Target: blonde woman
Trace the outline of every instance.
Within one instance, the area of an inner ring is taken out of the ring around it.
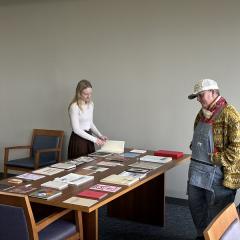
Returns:
[[[81,156],[87,155],[95,151],[94,143],[100,146],[104,144],[107,138],[101,134],[93,122],[93,113],[94,105],[91,98],[92,96],[92,86],[90,82],[86,80],[80,80],[77,86],[75,95],[73,99],[68,108],[72,130],[71,136],[69,141],[68,150],[68,159],[72,159],[77,158]],[[92,133],[95,135],[93,137]]]

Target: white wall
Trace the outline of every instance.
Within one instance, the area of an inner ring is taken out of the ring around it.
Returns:
[[[67,107],[74,93],[78,80],[85,78],[91,80],[94,86],[95,122],[101,131],[112,139],[125,140],[128,147],[178,150],[190,153],[188,146],[191,140],[193,120],[200,106],[196,101],[189,101],[186,96],[192,92],[194,82],[200,78],[210,77],[218,81],[222,95],[240,110],[239,94],[240,84],[239,78],[240,72],[239,64],[240,60],[240,17],[239,12],[240,2],[236,0],[205,0],[201,1],[187,0],[50,0],[16,0],[6,1],[0,0],[0,110],[1,114],[0,129],[0,149],[3,154],[3,146],[29,143],[32,128],[43,128],[64,129],[66,133],[65,148],[68,141],[70,130]],[[167,195],[186,199],[187,163],[168,172],[166,180]]]

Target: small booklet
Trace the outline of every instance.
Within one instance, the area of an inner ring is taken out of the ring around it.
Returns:
[[[9,191],[9,192],[18,193],[24,194],[32,191],[37,189],[36,187],[32,187],[31,184],[26,184],[28,185],[17,186],[14,188],[10,190]]]
[[[77,167],[76,166],[75,164],[64,162],[66,163],[58,163],[51,165],[51,167],[56,168],[67,170],[73,169]]]
[[[61,172],[65,170],[61,169],[55,168],[50,167],[46,167],[41,169],[39,169],[32,172],[38,174],[46,175],[50,176]]]
[[[62,202],[65,203],[71,204],[75,205],[79,205],[82,206],[89,207],[93,205],[98,202],[97,200],[84,198],[78,197],[72,197],[68,199]]]
[[[129,176],[134,177],[140,179],[144,178],[146,175],[146,173],[140,173],[125,171],[122,172],[118,175],[123,176]]]
[[[77,194],[78,196],[83,197],[94,199],[99,200],[103,198],[108,195],[108,193],[99,191],[96,191],[88,189],[83,191],[82,191]]]
[[[88,170],[92,170],[96,172],[102,172],[108,170],[109,168],[102,167],[96,166],[88,166],[82,169]]]
[[[99,165],[100,165],[112,167],[118,166],[122,166],[124,165],[118,162],[113,162],[105,161],[101,161],[96,164]]]
[[[140,158],[141,162],[142,161],[152,162],[164,164],[165,163],[172,161],[172,158],[170,157],[152,156],[154,155],[146,155]]]
[[[130,186],[140,180],[138,179],[140,178],[136,178],[131,176],[122,176],[114,174],[112,175],[111,175],[107,177],[100,180],[100,182],[116,184]]]
[[[73,173],[70,173],[66,175],[58,178],[55,178],[54,181],[59,181],[65,183],[67,183],[71,185],[75,185],[78,186],[85,183],[90,181],[94,179],[94,176],[90,176],[77,174]]]
[[[127,172],[142,173],[142,174],[147,173],[151,170],[148,169],[138,168],[130,168],[126,170]]]
[[[29,181],[34,180],[32,181],[38,180],[45,177],[46,176],[40,175],[39,175],[31,173],[26,173],[16,176],[18,178],[23,179],[27,181]]]
[[[128,165],[131,167],[137,168],[141,168],[145,169],[152,170],[156,169],[162,166],[162,164],[151,162],[139,161],[141,162],[136,162],[132,164]]]
[[[105,152],[95,151],[97,152],[94,152],[90,154],[89,155],[89,156],[100,157],[106,157],[112,154],[113,153]]]
[[[53,188],[58,190],[62,190],[68,187],[68,183],[64,183],[66,182],[51,180],[53,181],[49,181],[41,184],[42,187],[46,187]]]
[[[119,191],[122,187],[111,185],[99,184],[97,184],[93,186],[88,189],[95,190],[106,192],[111,192],[113,193]]]
[[[107,140],[105,144],[102,146],[100,150],[98,150],[98,152],[102,152],[115,153],[123,153],[124,151],[124,149],[125,141],[119,141],[111,140]]]
[[[62,193],[63,192],[54,189],[48,188],[41,188],[29,194],[30,197],[34,197],[43,199],[48,200],[52,199],[61,195]]]
[[[135,158],[141,155],[138,153],[130,152],[126,152],[121,154],[120,155],[126,158]]]
[[[134,149],[129,152],[142,154],[146,153],[146,150]]]

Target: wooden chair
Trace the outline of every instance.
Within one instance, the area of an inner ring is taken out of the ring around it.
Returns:
[[[204,231],[204,236],[205,240],[239,240],[240,238],[240,225],[238,213],[236,207],[234,203],[227,205],[214,219],[213,219],[209,225]]]
[[[75,211],[75,223],[62,219],[62,217],[72,211],[67,209],[63,210],[60,210],[43,219],[36,223],[31,206],[28,197],[29,196],[3,192],[0,192],[0,236],[4,236],[4,240],[11,240],[15,239],[22,240],[55,240],[66,239],[71,240],[78,239],[83,240],[82,215],[81,211]]]
[[[5,147],[4,156],[4,176],[7,177],[8,168],[9,169],[21,171],[29,171],[35,169],[53,164],[61,161],[61,155],[62,147],[63,143],[64,131],[58,130],[34,129],[33,129],[31,145],[23,146],[19,146]],[[15,150],[19,149],[29,149],[29,156],[25,158],[16,159],[12,160],[9,160],[9,150]]]

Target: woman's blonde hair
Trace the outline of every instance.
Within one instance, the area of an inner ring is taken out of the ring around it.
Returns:
[[[83,90],[87,88],[92,88],[92,87],[91,83],[87,80],[83,79],[84,80],[79,81],[76,88],[75,95],[73,99],[69,105],[68,109],[70,109],[70,108],[73,103],[77,103],[77,104],[82,111],[83,109],[82,110],[83,101],[81,99],[81,95]]]

